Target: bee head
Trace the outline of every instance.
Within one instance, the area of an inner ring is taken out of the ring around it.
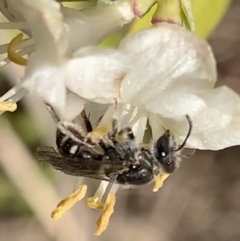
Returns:
[[[175,150],[176,144],[173,135],[171,134],[169,130],[167,130],[156,142],[154,146],[154,151],[155,157],[160,164],[164,171],[164,172],[168,173],[172,173],[177,167],[176,166],[176,158],[177,158],[174,148]]]
[[[170,132],[169,130],[166,130],[164,134],[158,139],[154,145],[154,151],[155,157],[160,164],[160,165],[166,173],[171,173],[175,171],[179,166],[179,163],[180,159],[176,153],[183,149],[191,133],[192,129],[192,123],[190,117],[187,115],[186,117],[189,125],[189,129],[187,134],[183,142],[183,143],[178,146],[176,144],[174,137]]]

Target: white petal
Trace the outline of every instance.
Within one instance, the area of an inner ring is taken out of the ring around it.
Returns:
[[[193,119],[195,140],[191,141],[201,149],[211,149],[216,150],[221,149],[232,146],[240,145],[240,99],[238,95],[227,87],[223,86],[224,87],[220,87],[201,95],[208,107],[206,110],[202,111],[197,115]]]
[[[65,73],[66,77],[65,83],[67,88],[68,88],[74,93],[78,95],[83,98],[101,103],[114,103],[116,99],[119,99],[119,91],[121,82],[128,68],[128,60],[126,56],[119,51],[112,49],[99,49],[95,47],[88,47],[81,50],[77,52],[78,57],[71,59],[65,63],[64,68]]]
[[[30,31],[23,31],[31,37],[33,32],[33,38],[37,37],[36,41],[42,43],[42,38],[49,34],[53,36],[57,49],[59,47],[58,51],[62,50],[64,54],[67,49],[72,52],[81,47],[88,45],[95,45],[102,41],[106,37],[120,29],[125,25],[129,23],[134,19],[134,15],[130,1],[128,0],[119,1],[105,7],[99,6],[90,7],[79,11],[79,10],[61,6],[60,4],[53,0],[43,0],[39,1],[23,0],[7,0],[7,4],[10,15],[4,12],[5,16],[11,21],[27,21],[31,25],[31,31]],[[49,30],[49,33],[45,32],[41,29],[43,26]],[[69,37],[69,46],[68,43],[68,39]]]
[[[122,82],[121,96],[124,101],[145,107],[149,100],[154,99],[160,106],[161,103],[158,98],[164,90],[171,91],[172,88],[185,86],[187,91],[198,92],[213,87],[216,81],[216,72],[215,61],[210,48],[208,44],[189,31],[181,27],[172,24],[162,23],[127,37],[121,43],[119,49],[131,55],[131,68],[125,77]]]
[[[22,81],[22,86],[42,98],[46,102],[50,104],[63,116],[66,103],[66,90],[64,80],[64,73],[61,69],[61,64],[66,57],[66,53],[68,49],[68,40],[62,20],[61,5],[55,1],[43,0],[36,1],[26,0],[10,0],[13,7],[22,14],[30,26],[32,35],[35,43],[35,51],[29,56],[28,65],[26,69],[25,75]]]
[[[203,99],[198,96],[194,94],[188,93],[185,89],[179,88],[173,88],[162,92],[158,97],[154,96],[146,102],[145,107],[149,112],[159,114],[167,118],[176,118],[181,117],[187,114],[190,115],[194,115],[198,113],[206,108],[206,104]]]
[[[26,70],[25,75],[22,81],[22,86],[43,99],[47,103],[52,105],[56,110],[63,114],[64,112],[66,101],[66,88],[64,82],[64,77],[65,79],[64,73],[59,66],[54,64],[50,62],[43,62],[38,56],[38,52],[34,52],[29,59],[29,64]]]
[[[71,121],[77,117],[77,115],[78,117],[84,108],[85,102],[82,98],[81,98],[73,93],[69,91],[69,93],[67,93],[66,102],[64,112],[61,116],[62,118],[63,119],[67,121]]]
[[[212,90],[198,96],[205,102],[205,108],[198,112],[194,114],[190,115],[193,125],[193,130],[191,135],[186,146],[198,149],[214,150],[218,150],[226,148],[231,146],[240,145],[240,97],[234,92],[227,87],[223,86]],[[170,129],[172,133],[176,136],[179,143],[185,138],[188,128],[188,124],[185,118],[179,119],[168,119],[158,116],[157,118],[155,115],[155,119],[151,117],[151,121],[154,122],[155,128],[156,130],[157,123],[167,129]]]
[[[62,8],[62,14],[63,12],[65,26],[68,33],[72,52],[73,50],[74,52],[77,48],[88,45],[96,45],[106,37],[117,30],[121,28],[126,24],[130,23],[134,17],[130,1],[120,1],[108,6],[102,7],[98,6],[85,9],[80,11],[75,9],[67,8]]]
[[[28,0],[9,0],[11,4],[16,11],[21,13],[24,18],[28,23],[30,27],[32,36],[33,36],[35,42],[35,46],[36,50],[40,51],[42,55],[41,56],[46,58],[50,61],[51,60],[57,62],[58,58],[64,56],[68,49],[68,39],[65,30],[62,17],[61,11],[61,6],[58,2],[51,0],[40,0],[36,1]]]

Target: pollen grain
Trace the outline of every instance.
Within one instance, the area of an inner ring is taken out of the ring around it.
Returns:
[[[109,132],[109,128],[106,126],[102,126],[98,127],[93,131],[89,133],[88,132],[88,137],[92,137],[91,138],[94,142],[98,142],[105,134]]]

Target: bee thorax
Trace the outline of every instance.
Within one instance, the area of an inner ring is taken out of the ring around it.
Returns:
[[[133,166],[130,170],[122,174],[119,174],[116,179],[119,184],[130,185],[143,185],[149,183],[154,177],[152,168],[143,166]]]

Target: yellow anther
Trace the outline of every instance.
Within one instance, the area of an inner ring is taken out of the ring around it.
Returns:
[[[8,101],[0,102],[0,111],[6,111],[13,112],[17,109],[17,105],[14,101],[10,100],[6,100]]]
[[[96,232],[95,231],[94,236],[99,236],[107,229],[109,222],[109,220],[114,211],[114,207],[116,202],[116,197],[114,193],[109,193],[107,198],[105,204],[102,215],[100,217],[97,222],[97,226],[98,228]]]
[[[68,197],[64,199],[57,205],[56,209],[53,210],[51,214],[51,217],[55,220],[57,220],[62,217],[65,212],[74,206],[77,202],[81,200],[85,197],[87,189],[87,187],[86,185],[82,185],[73,193]]]
[[[8,56],[9,60],[19,65],[26,66],[27,64],[27,59],[24,58],[17,53],[16,50],[17,45],[21,42],[23,38],[23,34],[21,33],[19,34],[11,40],[11,41],[8,46]]]
[[[153,190],[153,192],[157,192],[163,185],[163,183],[165,180],[169,175],[170,174],[159,174],[159,175],[155,177],[155,182]]]
[[[104,203],[100,200],[98,199],[100,198],[97,198],[91,197],[87,199],[87,206],[92,209],[103,209],[104,205]]]

